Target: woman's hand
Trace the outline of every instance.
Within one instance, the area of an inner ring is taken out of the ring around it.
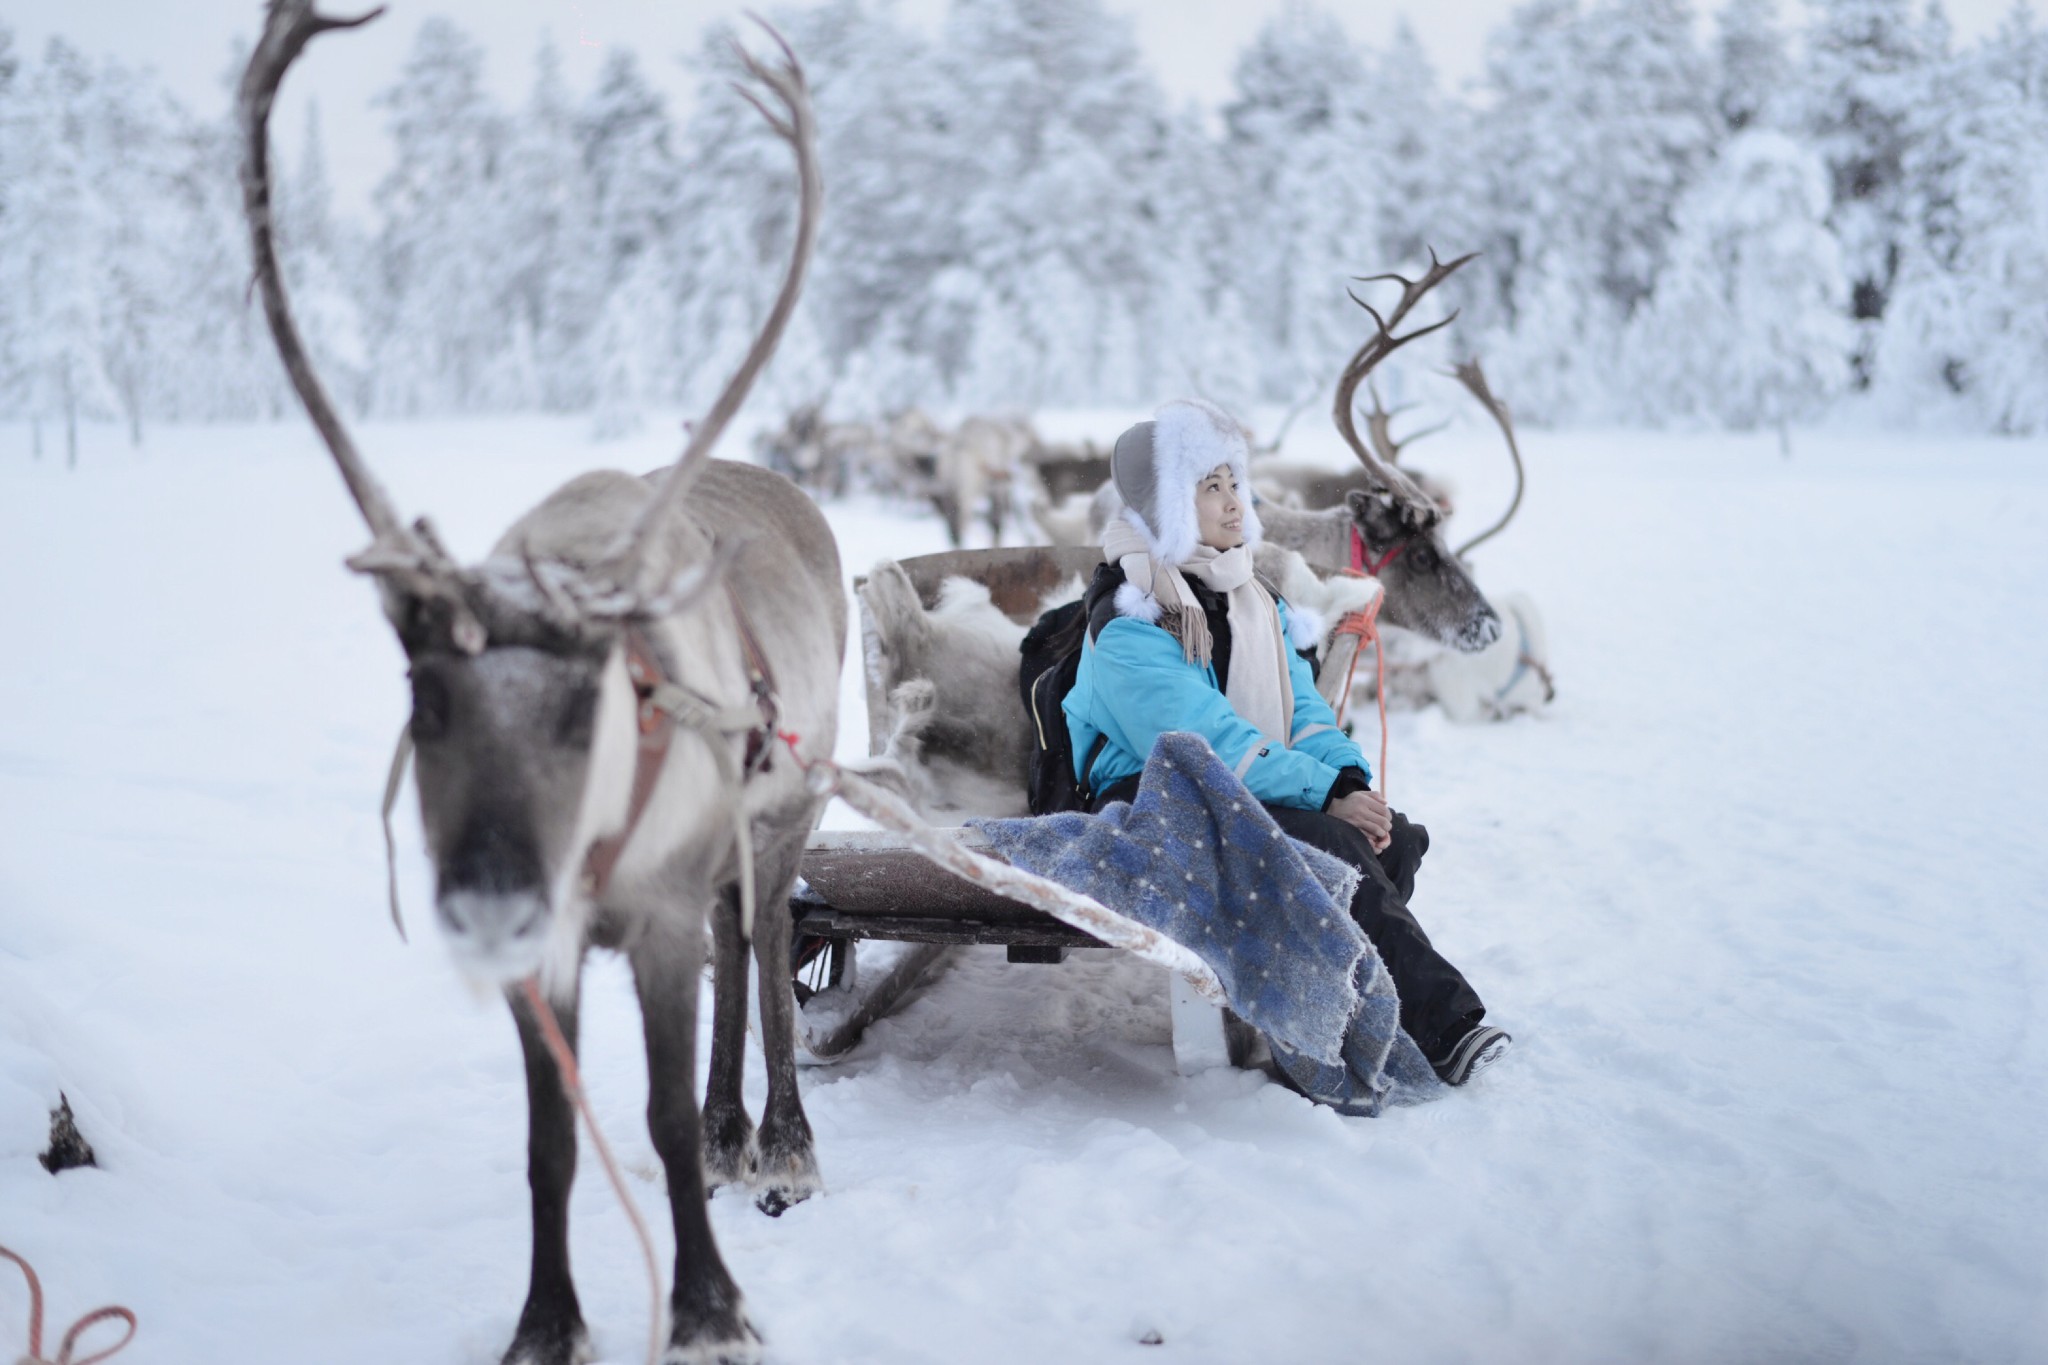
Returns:
[[[1391,842],[1392,819],[1391,811],[1379,793],[1368,790],[1351,792],[1331,803],[1327,813],[1358,829],[1364,834],[1375,853],[1383,852]]]

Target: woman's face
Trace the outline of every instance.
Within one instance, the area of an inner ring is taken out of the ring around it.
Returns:
[[[1220,550],[1228,550],[1243,544],[1243,511],[1236,478],[1230,464],[1219,465],[1203,477],[1196,490],[1196,505],[1201,544]]]

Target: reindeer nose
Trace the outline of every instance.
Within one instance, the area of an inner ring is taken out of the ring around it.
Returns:
[[[1467,631],[1473,651],[1488,648],[1499,640],[1503,632],[1503,623],[1497,612],[1487,603],[1480,615],[1469,624]]]

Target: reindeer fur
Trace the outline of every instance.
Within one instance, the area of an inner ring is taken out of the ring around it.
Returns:
[[[773,1213],[820,1187],[813,1144],[795,1081],[793,1000],[787,988],[790,922],[779,910],[793,889],[804,842],[822,803],[785,752],[735,794],[721,791],[721,770],[698,732],[678,728],[643,814],[602,895],[592,900],[579,880],[590,843],[623,828],[636,756],[635,703],[616,639],[585,639],[564,650],[496,641],[473,658],[413,639],[417,722],[421,687],[444,694],[439,704],[466,711],[465,727],[419,740],[421,814],[439,881],[436,903],[460,962],[494,980],[512,980],[535,968],[573,1040],[581,959],[590,943],[619,948],[631,963],[643,1010],[650,1065],[649,1125],[667,1170],[678,1255],[672,1359],[749,1359],[757,1346],[704,1218],[705,1180],[746,1180]],[[776,681],[781,724],[811,753],[830,754],[837,736],[838,663],[845,646],[845,602],[835,542],[816,506],[783,478],[751,466],[712,460],[654,550],[650,569],[663,580],[710,554],[713,533],[743,540],[727,572]],[[528,1063],[535,1235],[529,1297],[507,1361],[555,1364],[576,1358],[582,1326],[566,1264],[566,1203],[575,1160],[574,1127],[560,1083],[523,1000],[510,996]],[[603,562],[652,492],[646,479],[603,471],[575,478],[511,527],[481,570],[509,593],[529,558],[580,570]],[[749,700],[747,671],[725,594],[712,591],[687,610],[644,627],[673,677],[730,706]],[[737,799],[753,830],[759,911],[752,945],[764,986],[760,1010],[770,1091],[757,1134],[739,1096],[747,1001],[730,804]],[[694,1097],[696,997],[706,922],[714,928],[718,954],[712,1080],[701,1123]],[[403,637],[420,619],[399,594],[386,594]],[[589,696],[587,722],[564,715],[580,692]]]
[[[928,612],[905,571],[893,561],[883,560],[872,569],[860,590],[872,632],[869,665],[890,705],[890,741],[882,756],[902,774],[903,788],[912,801],[931,816],[1027,814],[1025,795],[1033,736],[1018,692],[1019,646],[1027,630],[994,606],[985,585],[960,576],[942,582],[938,603]],[[1040,602],[1040,611],[1080,597],[1084,587],[1076,577],[1054,589]]]

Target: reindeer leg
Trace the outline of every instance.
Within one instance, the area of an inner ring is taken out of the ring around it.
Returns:
[[[704,1170],[709,1188],[752,1183],[758,1164],[755,1133],[742,1099],[748,988],[747,944],[741,932],[737,891],[719,897],[712,910],[714,949],[714,1015],[712,1048],[704,1111]]]
[[[759,1166],[755,1181],[757,1207],[774,1217],[822,1189],[811,1129],[802,1106],[794,1054],[794,997],[791,975],[792,918],[789,904],[811,820],[783,827],[796,830],[770,846],[767,835],[757,834],[762,854],[757,860],[757,886],[760,896],[754,928],[754,945],[761,989],[762,1051],[768,1074],[768,1091],[759,1133]]]
[[[629,952],[643,1019],[649,1078],[648,1122],[653,1144],[665,1167],[677,1253],[670,1303],[670,1337],[664,1365],[740,1365],[760,1359],[760,1341],[745,1318],[743,1298],[721,1259],[709,1223],[702,1162],[700,1117],[695,1100],[695,1037],[702,944],[701,924],[692,916],[669,913],[655,918]]]
[[[511,1343],[501,1365],[578,1365],[593,1359],[570,1271],[568,1245],[568,1209],[577,1156],[574,1110],[533,1013],[525,998],[514,989],[507,995],[523,1052],[529,1103],[529,1180],[532,1209],[532,1245],[529,1290]],[[551,1001],[570,1048],[577,1046],[578,1005],[574,996],[568,1001]]]

